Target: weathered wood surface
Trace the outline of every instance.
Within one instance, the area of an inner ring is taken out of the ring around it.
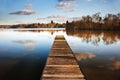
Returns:
[[[84,76],[81,71],[78,64],[77,63],[75,57],[72,52],[69,46],[68,45],[67,41],[65,40],[64,36],[56,36],[55,40],[54,42],[50,53],[45,66],[41,79],[42,80],[85,80],[84,77]]]

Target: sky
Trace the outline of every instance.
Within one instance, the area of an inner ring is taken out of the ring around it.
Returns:
[[[66,20],[70,21],[79,19],[83,16],[92,15],[98,12],[102,13],[101,14],[101,16],[103,16],[109,13],[114,14],[120,13],[120,8],[119,3],[120,5],[120,0],[0,0],[0,25],[6,25],[21,24],[38,23],[49,23],[52,19],[54,22],[61,23],[66,22]]]

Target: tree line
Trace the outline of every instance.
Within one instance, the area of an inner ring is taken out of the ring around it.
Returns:
[[[66,24],[65,26],[65,22],[64,24],[54,23],[52,20],[51,23],[46,23],[48,24],[42,23],[36,23],[28,24],[24,24],[10,25],[0,25],[0,28],[65,28]]]
[[[67,20],[66,25],[66,29],[69,30],[77,29],[77,30],[81,29],[79,30],[120,30],[120,13],[116,14],[108,14],[103,17],[100,16],[100,13],[95,13],[97,14],[93,14],[92,16],[86,15],[88,16],[83,16],[80,20],[69,22]]]

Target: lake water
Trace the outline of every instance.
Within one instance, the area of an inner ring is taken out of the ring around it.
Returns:
[[[120,32],[96,31],[66,31],[63,29],[20,29],[22,30],[16,29],[0,29],[0,80],[39,80],[40,78],[47,58],[53,43],[54,39],[56,35],[64,35],[68,43],[75,55],[81,68],[87,79],[88,80],[120,80]]]

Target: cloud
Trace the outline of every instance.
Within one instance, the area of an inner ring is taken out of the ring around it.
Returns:
[[[48,16],[45,18],[37,18],[37,20],[46,19],[65,19],[69,17],[62,15],[50,15],[52,16]]]
[[[65,12],[70,12],[77,11],[75,10],[76,8],[77,3],[75,3],[79,0],[58,0],[57,7],[57,9],[63,10]]]
[[[63,23],[67,21],[68,17],[63,15],[58,15],[60,14],[57,15],[56,13],[55,15],[51,15],[44,18],[37,18],[37,20],[46,20],[46,21],[50,20],[48,21],[53,20],[55,22],[59,23]]]
[[[58,0],[58,2],[71,2],[78,1],[80,0]]]
[[[57,9],[63,10],[65,12],[74,12],[79,11],[78,4],[80,1],[82,1],[91,2],[92,0],[58,0],[57,7]]]
[[[57,7],[61,9],[68,8],[70,8],[74,6],[72,3],[66,2],[61,2],[59,3],[58,3]]]
[[[18,11],[10,13],[8,14],[12,15],[29,15],[37,13],[36,12],[32,10],[26,10],[28,9],[24,10]]]
[[[97,56],[95,54],[91,53],[76,53],[75,55],[78,61],[89,59],[95,58]]]
[[[10,13],[8,14],[15,15],[29,15],[37,13],[36,12],[32,10],[26,10],[28,9],[24,10],[23,10]]]
[[[66,16],[60,15],[53,15],[51,16],[46,17],[48,18],[68,18]]]
[[[44,18],[37,18],[37,20],[47,20],[45,21],[50,20],[54,20],[54,22],[61,23],[65,23],[68,19],[69,22],[73,21],[80,20],[81,17],[70,17],[62,15],[58,15],[60,14],[56,15],[58,14],[54,15],[48,16]]]
[[[11,15],[29,15],[37,13],[32,9],[32,4],[25,4],[25,7],[26,9],[14,12],[8,13]]]
[[[83,0],[89,2],[93,0]]]

